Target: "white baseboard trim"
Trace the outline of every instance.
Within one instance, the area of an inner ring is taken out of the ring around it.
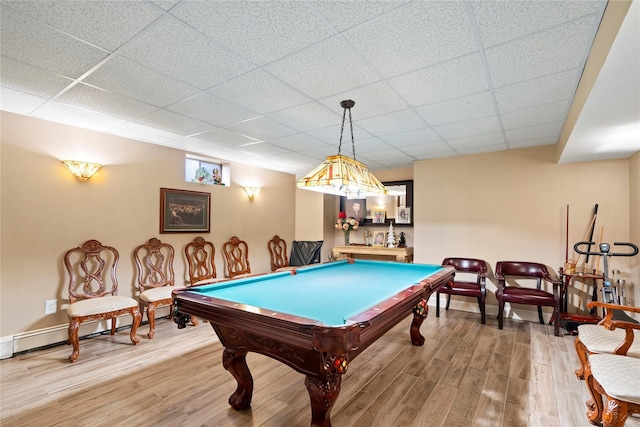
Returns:
[[[4,359],[12,357],[18,353],[58,344],[66,344],[68,341],[68,324],[63,324],[3,337],[0,337],[0,359]],[[80,324],[79,333],[80,338],[110,330],[110,321],[91,321]],[[116,324],[118,328],[132,325],[132,317],[128,314],[117,317]],[[156,311],[156,318],[166,317],[169,313],[169,307],[159,307]],[[146,313],[144,317],[146,323]]]

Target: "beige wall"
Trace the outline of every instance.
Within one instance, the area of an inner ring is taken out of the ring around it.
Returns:
[[[135,247],[153,236],[174,245],[177,255],[175,265],[178,284],[183,284],[186,278],[183,246],[199,234],[159,234],[159,189],[163,187],[211,192],[211,233],[202,235],[216,245],[216,263],[219,278],[223,273],[222,243],[235,234],[249,243],[252,272],[262,272],[270,269],[267,241],[276,233],[289,242],[295,237],[295,176],[239,164],[231,164],[231,183],[230,187],[206,186],[184,182],[184,152],[177,150],[8,113],[2,113],[1,206],[1,337],[67,324],[66,312],[60,309],[56,315],[44,315],[45,300],[57,299],[60,305],[67,302],[66,284],[62,268],[62,256],[65,251],[93,238],[118,249],[121,257],[118,271],[120,295],[134,295],[134,266],[131,253]],[[61,164],[60,159],[77,159],[104,163],[104,167],[88,182],[78,182]],[[263,188],[253,201],[249,201],[240,184],[249,177]]]
[[[582,240],[591,220],[594,204],[599,204],[595,239],[604,226],[603,242],[630,241],[630,192],[638,192],[637,173],[630,191],[630,161],[618,160],[559,165],[555,163],[555,146],[540,147],[416,162],[414,166],[415,218],[415,262],[439,263],[447,256],[484,258],[493,267],[498,260],[532,261],[544,263],[557,270],[565,261],[566,206],[569,205],[570,223],[569,227],[570,257],[575,255],[572,249],[575,242]],[[628,282],[631,278],[631,257],[611,258],[610,269],[620,269]],[[497,313],[495,298],[495,278],[488,286],[489,313]],[[477,311],[476,302],[459,300],[451,305]],[[532,313],[516,306],[516,316],[533,319]],[[639,301],[637,277],[636,273],[635,286],[636,290],[635,301]],[[633,215],[637,225],[638,215],[637,208]]]

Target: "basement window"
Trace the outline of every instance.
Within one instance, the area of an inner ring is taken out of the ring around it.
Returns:
[[[228,186],[230,183],[230,168],[229,164],[220,162],[212,159],[205,159],[196,157],[188,154],[185,160],[185,181],[188,182],[203,184]]]

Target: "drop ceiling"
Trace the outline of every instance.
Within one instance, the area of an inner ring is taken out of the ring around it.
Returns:
[[[236,1],[1,1],[1,104],[3,110],[167,146],[218,159],[247,163],[301,176],[338,150],[343,99],[354,99],[353,117],[356,157],[374,171],[411,166],[415,160],[479,153],[558,143],[606,7],[606,1]],[[640,149],[638,73],[638,9],[635,1],[610,52],[618,60],[606,62],[559,159],[564,162],[628,157]],[[637,137],[621,149],[603,150],[601,138],[588,141],[595,120],[600,127],[630,126]],[[351,156],[351,136],[346,130],[341,152]]]

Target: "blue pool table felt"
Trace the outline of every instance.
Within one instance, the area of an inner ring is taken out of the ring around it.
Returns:
[[[206,296],[221,299],[277,312],[313,319],[326,325],[342,325],[348,319],[416,284],[441,269],[441,265],[415,264],[360,260],[350,263],[346,260],[302,268],[294,276],[289,272],[281,272],[218,283],[188,289]]]

